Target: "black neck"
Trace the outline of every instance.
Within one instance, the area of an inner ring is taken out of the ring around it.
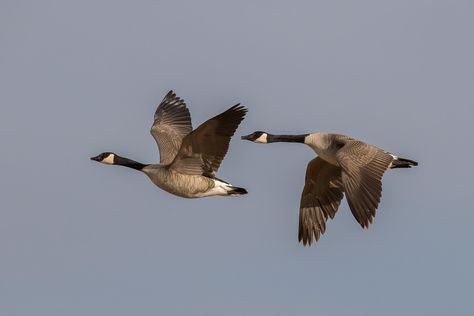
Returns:
[[[306,135],[307,137],[308,135],[309,134],[295,135],[277,135],[267,134],[267,141],[268,143],[277,142],[287,142],[300,143],[304,143]]]
[[[133,160],[116,155],[115,156],[113,165],[119,165],[131,168],[137,170],[141,170],[148,165],[140,163]]]

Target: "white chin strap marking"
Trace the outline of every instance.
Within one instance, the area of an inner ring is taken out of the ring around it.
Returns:
[[[255,140],[256,143],[267,143],[267,135],[268,134],[264,133],[256,139]]]
[[[108,155],[105,159],[104,158],[101,162],[105,164],[113,164],[114,162],[114,156],[115,155],[112,154]]]

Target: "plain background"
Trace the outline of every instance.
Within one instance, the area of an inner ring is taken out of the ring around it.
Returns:
[[[9,316],[38,315],[409,315],[474,315],[474,219],[472,190],[474,72],[473,1],[183,1],[0,1],[0,170],[0,314]],[[310,148],[295,144],[258,145],[238,139],[254,130],[294,134],[316,131],[331,131],[352,135],[399,155],[420,161],[419,168],[388,171],[385,176],[383,195],[374,225],[364,231],[354,220],[345,200],[318,244],[309,248],[297,243],[298,208],[306,164],[314,155]],[[145,176],[130,169],[106,166],[90,161],[89,157],[108,150],[144,162],[157,162],[159,153],[149,132],[155,108],[169,89],[174,89],[190,106],[194,127],[239,101],[250,109],[239,129],[217,176],[249,190],[249,195],[237,198],[180,199],[154,187]]]

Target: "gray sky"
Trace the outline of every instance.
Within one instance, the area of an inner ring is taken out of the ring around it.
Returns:
[[[473,315],[474,245],[472,186],[474,72],[473,1],[245,1],[0,1],[0,138],[1,142],[0,279],[0,315],[42,315],[301,315]],[[159,155],[149,131],[155,107],[170,88],[187,101],[195,126],[239,101],[250,109],[247,117],[237,132],[238,136],[257,130],[279,133],[300,133],[321,130],[349,134],[420,163],[419,168],[389,171],[385,174],[383,196],[375,222],[366,232],[357,224],[344,201],[318,245],[307,248],[297,242],[298,208],[306,164],[314,155],[308,147],[292,144],[257,145],[235,138],[217,176],[249,190],[249,195],[237,198],[180,199],[158,189],[143,175],[125,168],[103,166],[90,161],[89,156],[109,150],[143,162],[157,162]]]

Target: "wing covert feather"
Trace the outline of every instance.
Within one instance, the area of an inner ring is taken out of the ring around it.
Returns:
[[[337,159],[342,169],[342,180],[346,197],[350,208],[355,218],[363,228],[367,228],[373,221],[380,201],[382,189],[382,178],[385,171],[389,166],[393,159],[390,154],[377,147],[355,140],[350,140],[336,153]]]

